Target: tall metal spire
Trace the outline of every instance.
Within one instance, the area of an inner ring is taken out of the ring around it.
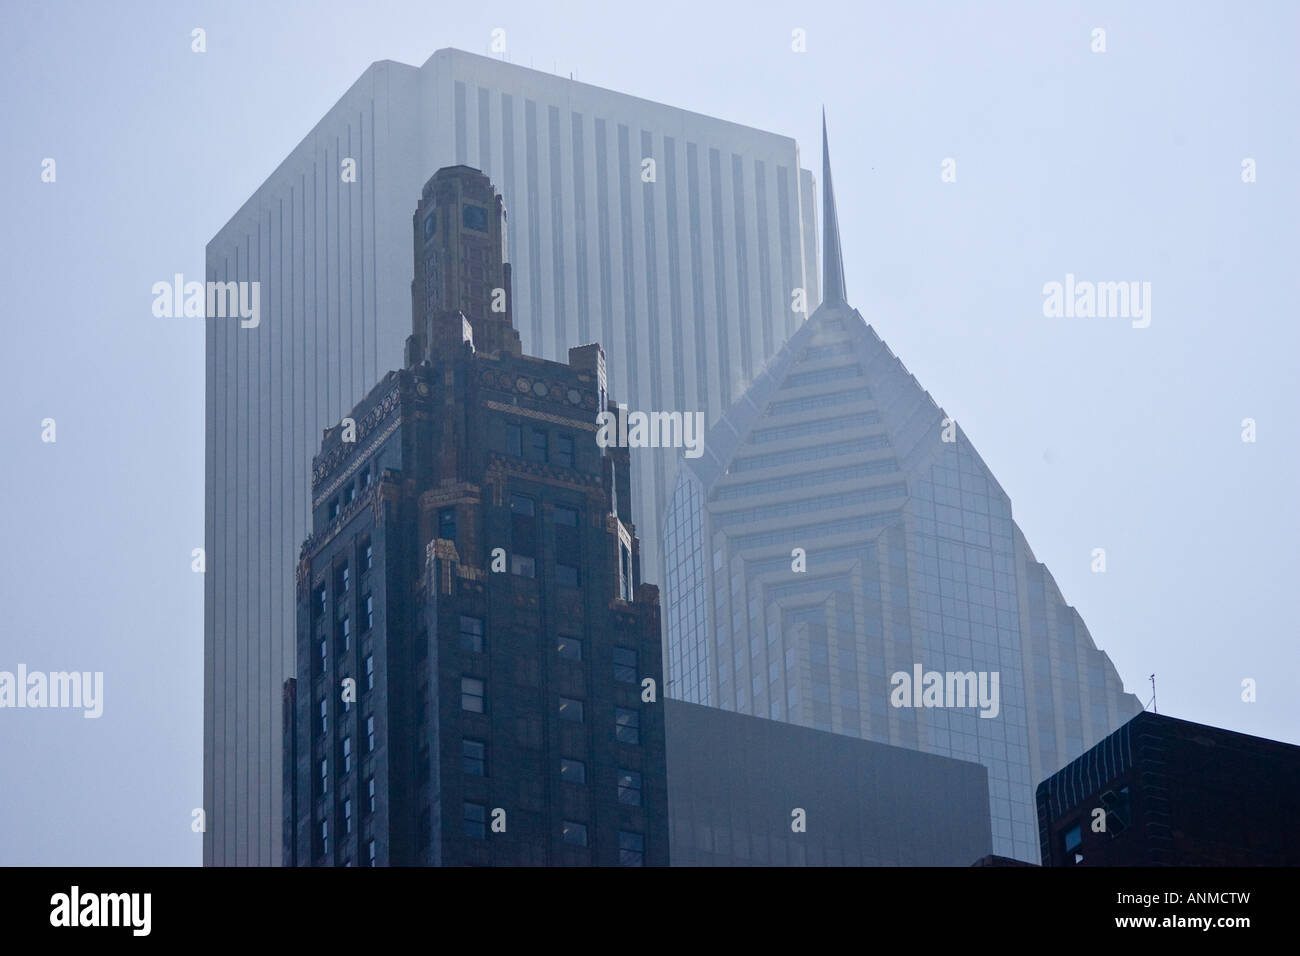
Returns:
[[[834,197],[829,156],[825,111],[823,107],[823,240],[822,245],[823,265],[822,304],[847,303],[838,222]]]

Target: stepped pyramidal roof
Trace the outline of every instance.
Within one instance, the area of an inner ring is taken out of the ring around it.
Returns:
[[[684,461],[664,526],[665,621],[670,696],[983,763],[988,768],[995,854],[1036,862],[1039,856],[1034,786],[1142,710],[1014,523],[1009,497],[958,425],[937,404],[848,300],[825,126],[823,117],[823,301],[708,432],[701,457]],[[903,698],[895,674],[918,675],[975,674],[997,705],[921,702],[921,688]]]

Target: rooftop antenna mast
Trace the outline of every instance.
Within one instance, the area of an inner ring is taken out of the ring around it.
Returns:
[[[1151,683],[1153,694],[1151,701],[1148,703],[1154,713],[1158,713],[1158,709],[1156,706],[1156,698],[1155,675],[1153,672],[1149,679]]]

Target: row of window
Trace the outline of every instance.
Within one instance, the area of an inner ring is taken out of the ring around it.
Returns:
[[[785,381],[782,385],[782,389],[790,389],[844,379],[862,377],[862,371],[860,366],[855,364],[832,368],[792,374]]]
[[[346,797],[342,802],[339,813],[339,827],[344,836],[350,835],[352,831],[353,810],[351,797]],[[318,855],[329,855],[329,826],[327,818],[319,821],[317,851]],[[366,780],[367,794],[366,816],[374,814],[376,807],[376,785],[373,775]],[[375,842],[372,838],[368,843],[368,862],[372,867],[375,863]],[[349,860],[343,865],[351,865]]]
[[[532,578],[536,576],[537,545],[536,502],[532,497],[519,494],[511,494],[509,502],[511,513],[511,574]],[[552,510],[554,529],[555,583],[561,586],[579,588],[581,556],[578,510],[570,507],[556,505]]]
[[[464,833],[469,839],[486,840],[487,833],[488,808],[484,805],[466,801],[463,806]],[[628,831],[619,831],[619,865],[641,866],[644,862],[644,835]],[[581,822],[565,820],[561,824],[561,841],[566,844],[581,847],[589,846],[587,825]]]
[[[640,714],[638,710],[615,706],[615,739],[619,742],[634,745],[640,744]],[[486,692],[485,681],[481,678],[465,676],[461,680],[461,709],[469,713],[486,714]],[[574,723],[585,723],[584,701],[561,696],[558,703],[558,714],[563,721]]]
[[[844,455],[848,455],[888,446],[889,438],[884,434],[877,434],[855,440],[795,449],[735,459],[728,471],[735,473],[786,464],[799,463]]]
[[[352,573],[350,564],[345,560],[334,569],[335,596],[341,613],[345,610],[344,596],[350,591],[352,583]],[[360,572],[363,576],[373,568],[374,550],[369,538],[362,539],[357,548],[356,556]],[[324,617],[328,610],[328,595],[326,587],[323,583],[316,587],[313,595],[312,608],[316,617]],[[369,604],[366,609],[372,612],[374,604]]]
[[[322,820],[319,825],[319,835],[317,845],[317,851],[320,856],[329,856],[329,827],[327,821]],[[376,866],[377,847],[375,839],[371,838],[367,841],[366,852],[368,866],[372,867]],[[352,866],[352,861],[348,859],[343,862],[343,866]]]
[[[575,439],[571,434],[555,433],[553,443],[547,430],[533,426],[526,428],[518,424],[507,424],[505,436],[505,450],[508,455],[534,461],[553,464],[559,467],[570,468],[575,467]]]
[[[372,475],[369,465],[360,472],[355,480],[349,482],[328,504],[328,520],[333,520],[365,490],[370,487],[372,480]]]
[[[826,433],[866,425],[880,424],[880,416],[875,410],[869,410],[860,413],[755,430],[747,440],[747,444],[759,444]]]
[[[717,515],[714,520],[714,528],[723,528],[738,524],[753,524],[776,518],[809,513],[903,497],[907,495],[907,486],[901,482],[866,489],[791,501],[754,508],[735,511]]]
[[[804,352],[803,361],[810,362],[822,360],[839,355],[850,354],[853,350],[854,346],[851,341],[847,341],[828,345],[810,347]]]
[[[858,387],[848,391],[834,392],[776,402],[769,406],[766,414],[770,416],[778,416],[853,402],[867,401],[872,397],[870,391],[864,387]]]
[[[345,776],[352,771],[352,738],[348,734],[340,741],[339,754],[339,760],[341,767],[341,775]],[[375,727],[375,719],[373,715],[368,715],[365,722],[366,748],[366,754],[374,753],[377,743]],[[328,757],[322,756],[319,760],[319,794],[324,794],[328,792]],[[321,718],[322,732],[325,728],[326,720],[324,703],[322,699]]]
[[[617,646],[613,650],[613,675],[615,682],[636,684],[638,680],[638,655],[635,649]],[[461,650],[473,653],[484,653],[483,621],[478,618],[460,616],[459,643]],[[580,662],[583,658],[583,640],[569,636],[558,636],[556,640],[556,652],[563,659]],[[369,687],[373,687],[373,658],[369,655],[366,660]]]

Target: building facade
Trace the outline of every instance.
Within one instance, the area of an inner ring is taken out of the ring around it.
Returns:
[[[410,206],[431,170],[466,162],[486,172],[503,192],[511,217],[507,240],[515,281],[514,315],[525,353],[564,362],[570,347],[600,341],[609,352],[610,390],[636,409],[699,411],[714,420],[803,318],[791,311],[792,290],[804,287],[809,304],[818,302],[812,182],[791,139],[461,51],[439,50],[420,68],[382,60],[369,68],[207,245],[207,280],[259,282],[261,310],[257,326],[210,318],[206,338],[206,488],[204,858],[206,864],[271,864],[280,858],[281,682],[295,672],[292,586],[298,546],[311,529],[311,470],[321,431],[342,419],[403,357],[411,283]],[[647,448],[634,456],[635,512],[643,529],[647,579],[657,578],[659,511],[671,488],[679,451]]]
[[[1300,747],[1144,711],[1044,781],[1037,787],[1037,807],[1043,866],[1300,866],[1300,831],[1295,822],[1300,813]]]
[[[668,699],[666,703],[670,845],[673,866],[967,866],[991,853],[988,771],[979,764],[891,746],[745,714]]]
[[[665,865],[669,862],[658,589],[640,582],[640,547],[632,526],[632,479],[627,448],[601,448],[595,440],[597,412],[609,404],[603,351],[597,344],[573,348],[567,364],[524,356],[512,321],[502,199],[482,173],[459,165],[441,170],[425,185],[413,222],[416,255],[407,368],[389,373],[345,419],[327,431],[312,470],[312,533],[303,546],[297,572],[297,673],[285,686],[283,861],[290,865],[381,865],[600,864]]]
[[[931,398],[845,297],[829,161],[823,166],[823,303],[707,434],[703,456],[684,464],[664,524],[665,624],[671,697],[981,763],[988,768],[994,853],[1031,862],[1038,860],[1033,784],[1142,710],[1014,524],[1010,500],[962,431]]]

